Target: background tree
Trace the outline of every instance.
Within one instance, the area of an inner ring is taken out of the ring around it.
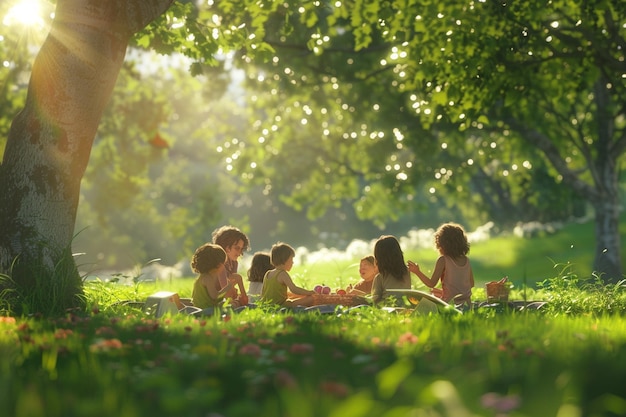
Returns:
[[[295,30],[280,33],[270,18],[263,39],[278,51],[269,65],[250,78],[263,81],[268,91],[275,91],[273,105],[260,101],[259,109],[278,109],[272,121],[256,123],[261,141],[240,144],[260,150],[249,157],[281,160],[267,165],[281,166],[300,155],[293,178],[305,178],[297,173],[309,171],[308,179],[294,182],[287,201],[296,206],[315,201],[314,208],[342,198],[353,199],[357,211],[374,216],[370,208],[383,204],[399,213],[415,207],[409,202],[421,193],[414,187],[432,174],[438,182],[425,191],[436,195],[451,186],[456,195],[480,195],[482,204],[505,213],[523,203],[541,209],[545,197],[564,189],[564,213],[579,213],[581,204],[571,204],[574,193],[593,207],[596,221],[596,253],[594,269],[608,280],[622,279],[621,252],[619,233],[619,162],[625,147],[624,90],[625,7],[619,2],[584,2],[565,0],[539,6],[527,4],[400,2],[343,2],[339,8],[328,3],[284,4],[280,7]],[[308,123],[303,129],[283,129],[280,120],[298,120]],[[367,178],[352,172],[348,159],[361,160],[360,169],[373,174]],[[326,155],[301,161],[305,151]],[[238,160],[246,167],[248,148]],[[327,154],[335,156],[336,168],[330,166]],[[302,91],[313,84],[310,97]],[[321,127],[310,127],[316,117]],[[244,50],[242,62],[251,62]],[[540,199],[538,185],[546,188]],[[295,90],[301,97],[288,99]]]

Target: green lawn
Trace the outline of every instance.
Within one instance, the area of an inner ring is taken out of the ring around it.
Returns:
[[[63,317],[58,319],[0,318],[0,353],[2,357],[0,380],[0,408],[6,416],[17,417],[219,417],[396,417],[407,416],[490,417],[583,416],[614,417],[626,415],[626,398],[622,382],[626,371],[626,321],[623,315],[565,315],[546,312],[499,314],[489,311],[474,314],[421,316],[409,312],[393,314],[374,308],[327,315],[312,313],[278,313],[272,310],[251,310],[225,317],[195,318],[181,314],[155,319],[135,310],[101,305],[99,313]]]
[[[27,317],[0,317],[0,411],[10,417],[251,417],[398,417],[421,416],[444,417],[544,417],[621,417],[626,415],[626,395],[623,384],[626,373],[626,286],[581,286],[571,277],[551,280],[552,285],[532,294],[549,303],[542,309],[515,311],[505,308],[484,307],[462,314],[422,315],[410,309],[390,313],[378,307],[338,310],[331,314],[283,312],[268,307],[209,317],[195,317],[182,314],[155,318],[137,308],[122,305],[122,300],[141,300],[158,290],[173,290],[188,298],[194,278],[138,283],[133,286],[94,282],[85,283],[88,312],[69,313],[59,318]],[[572,225],[553,235],[525,240],[507,236],[475,244],[471,252],[476,275],[485,281],[503,276],[549,278],[557,276],[551,261],[591,264],[591,225]],[[298,266],[293,275],[304,285],[322,282],[334,286],[345,285],[358,275],[355,262],[341,261]],[[435,262],[433,250],[406,254],[411,260]]]

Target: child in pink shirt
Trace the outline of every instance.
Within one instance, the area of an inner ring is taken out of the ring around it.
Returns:
[[[449,303],[470,305],[472,290],[474,286],[474,277],[468,256],[469,250],[469,244],[464,229],[456,223],[445,223],[439,227],[435,234],[435,245],[441,256],[437,259],[433,273],[431,278],[427,277],[413,261],[408,261],[408,269],[413,273],[429,288],[433,289],[433,293]],[[442,283],[442,291],[435,288],[440,279]]]

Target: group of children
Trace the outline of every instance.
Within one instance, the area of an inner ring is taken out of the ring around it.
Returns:
[[[248,305],[250,300],[276,304],[284,307],[313,306],[315,291],[300,287],[294,283],[289,273],[294,264],[295,250],[285,242],[273,245],[269,253],[257,252],[253,255],[248,273],[249,289],[245,290],[242,277],[237,271],[239,258],[249,246],[249,238],[235,226],[224,226],[213,232],[212,243],[205,243],[196,250],[191,261],[192,270],[199,275],[193,285],[192,303],[209,315],[227,299],[233,307]],[[440,253],[430,278],[423,273],[418,264],[410,260],[405,263],[403,252],[397,239],[390,235],[381,236],[374,244],[374,254],[361,259],[359,267],[360,281],[346,288],[346,294],[371,295],[373,303],[379,303],[386,298],[388,289],[411,289],[411,273],[415,274],[423,284],[430,288],[433,294],[447,302],[457,305],[470,303],[474,279],[468,255],[470,246],[464,229],[456,223],[445,223],[435,231],[435,246]],[[441,289],[436,287],[441,280]]]

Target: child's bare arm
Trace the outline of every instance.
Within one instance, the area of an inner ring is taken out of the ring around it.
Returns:
[[[244,288],[243,280],[242,276],[239,274],[231,274],[228,279],[232,287],[238,287],[242,295],[246,295],[245,286]]]
[[[409,271],[415,274],[424,284],[430,288],[434,287],[438,284],[439,280],[443,273],[445,265],[445,261],[443,257],[439,257],[436,262],[436,264],[431,279],[427,276],[420,270],[419,265],[412,261],[408,261],[408,265]]]
[[[311,290],[307,290],[296,285],[295,284],[288,273],[284,272],[279,275],[278,279],[282,281],[283,284],[285,284],[290,292],[297,295],[311,295],[316,293]]]

